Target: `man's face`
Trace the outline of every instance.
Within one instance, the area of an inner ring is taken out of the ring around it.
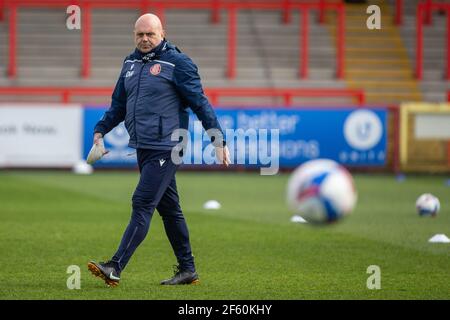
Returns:
[[[156,27],[146,23],[142,23],[137,25],[134,31],[135,40],[135,44],[138,49],[143,53],[147,53],[160,44],[164,37],[163,31],[161,27]]]

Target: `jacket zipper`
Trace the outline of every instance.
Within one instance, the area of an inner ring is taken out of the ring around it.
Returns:
[[[137,125],[136,120],[136,106],[139,96],[140,86],[142,70],[143,70],[145,66],[145,62],[143,62],[143,64],[139,73],[137,89],[136,97],[134,107],[134,129],[136,140],[136,147],[138,147],[138,138],[136,129]]]
[[[162,118],[163,117],[159,116],[159,141],[161,141],[162,137]]]

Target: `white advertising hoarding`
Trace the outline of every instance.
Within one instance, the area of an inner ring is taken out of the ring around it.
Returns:
[[[81,105],[75,104],[20,104],[2,103],[0,107],[0,167],[68,167],[73,165],[81,159],[82,109]]]
[[[417,114],[415,118],[415,137],[419,139],[435,139],[450,140],[450,114],[446,114],[442,113],[438,114],[425,114]]]

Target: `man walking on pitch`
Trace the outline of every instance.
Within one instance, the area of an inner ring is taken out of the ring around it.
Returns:
[[[217,120],[215,113],[204,95],[197,68],[191,59],[164,38],[164,31],[158,17],[152,14],[144,14],[135,23],[134,35],[136,48],[134,52],[125,58],[120,76],[113,92],[111,106],[94,128],[94,148],[99,154],[92,159],[88,156],[88,161],[95,161],[106,153],[103,147],[103,137],[123,120],[130,136],[129,146],[137,150],[137,159],[140,172],[140,179],[132,198],[132,213],[130,222],[124,233],[118,250],[109,261],[102,263],[91,261],[88,265],[89,270],[96,276],[100,277],[109,285],[114,286],[118,285],[121,274],[136,249],[146,236],[154,210],[157,209],[163,220],[165,230],[174,252],[178,263],[175,276],[160,283],[166,285],[189,284],[197,283],[199,279],[195,266],[190,244],[188,229],[180,207],[175,177],[178,166],[171,160],[171,151],[178,142],[170,140],[172,133],[178,129],[188,129],[188,116],[187,107],[191,108],[201,121],[205,130],[212,132],[211,137],[219,161],[227,167],[230,163],[228,150],[223,139],[223,132]]]

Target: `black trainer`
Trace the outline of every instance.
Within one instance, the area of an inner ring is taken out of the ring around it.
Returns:
[[[104,262],[97,263],[93,261],[92,261],[88,263],[88,268],[91,273],[95,276],[100,278],[103,279],[108,286],[114,287],[118,285],[120,280],[120,272],[117,271],[115,267],[115,263],[111,261],[110,261],[103,263]]]
[[[197,273],[185,270],[181,270],[179,266],[174,266],[174,275],[171,279],[163,280],[160,285],[173,285],[192,284],[198,284],[199,282],[199,278]]]

